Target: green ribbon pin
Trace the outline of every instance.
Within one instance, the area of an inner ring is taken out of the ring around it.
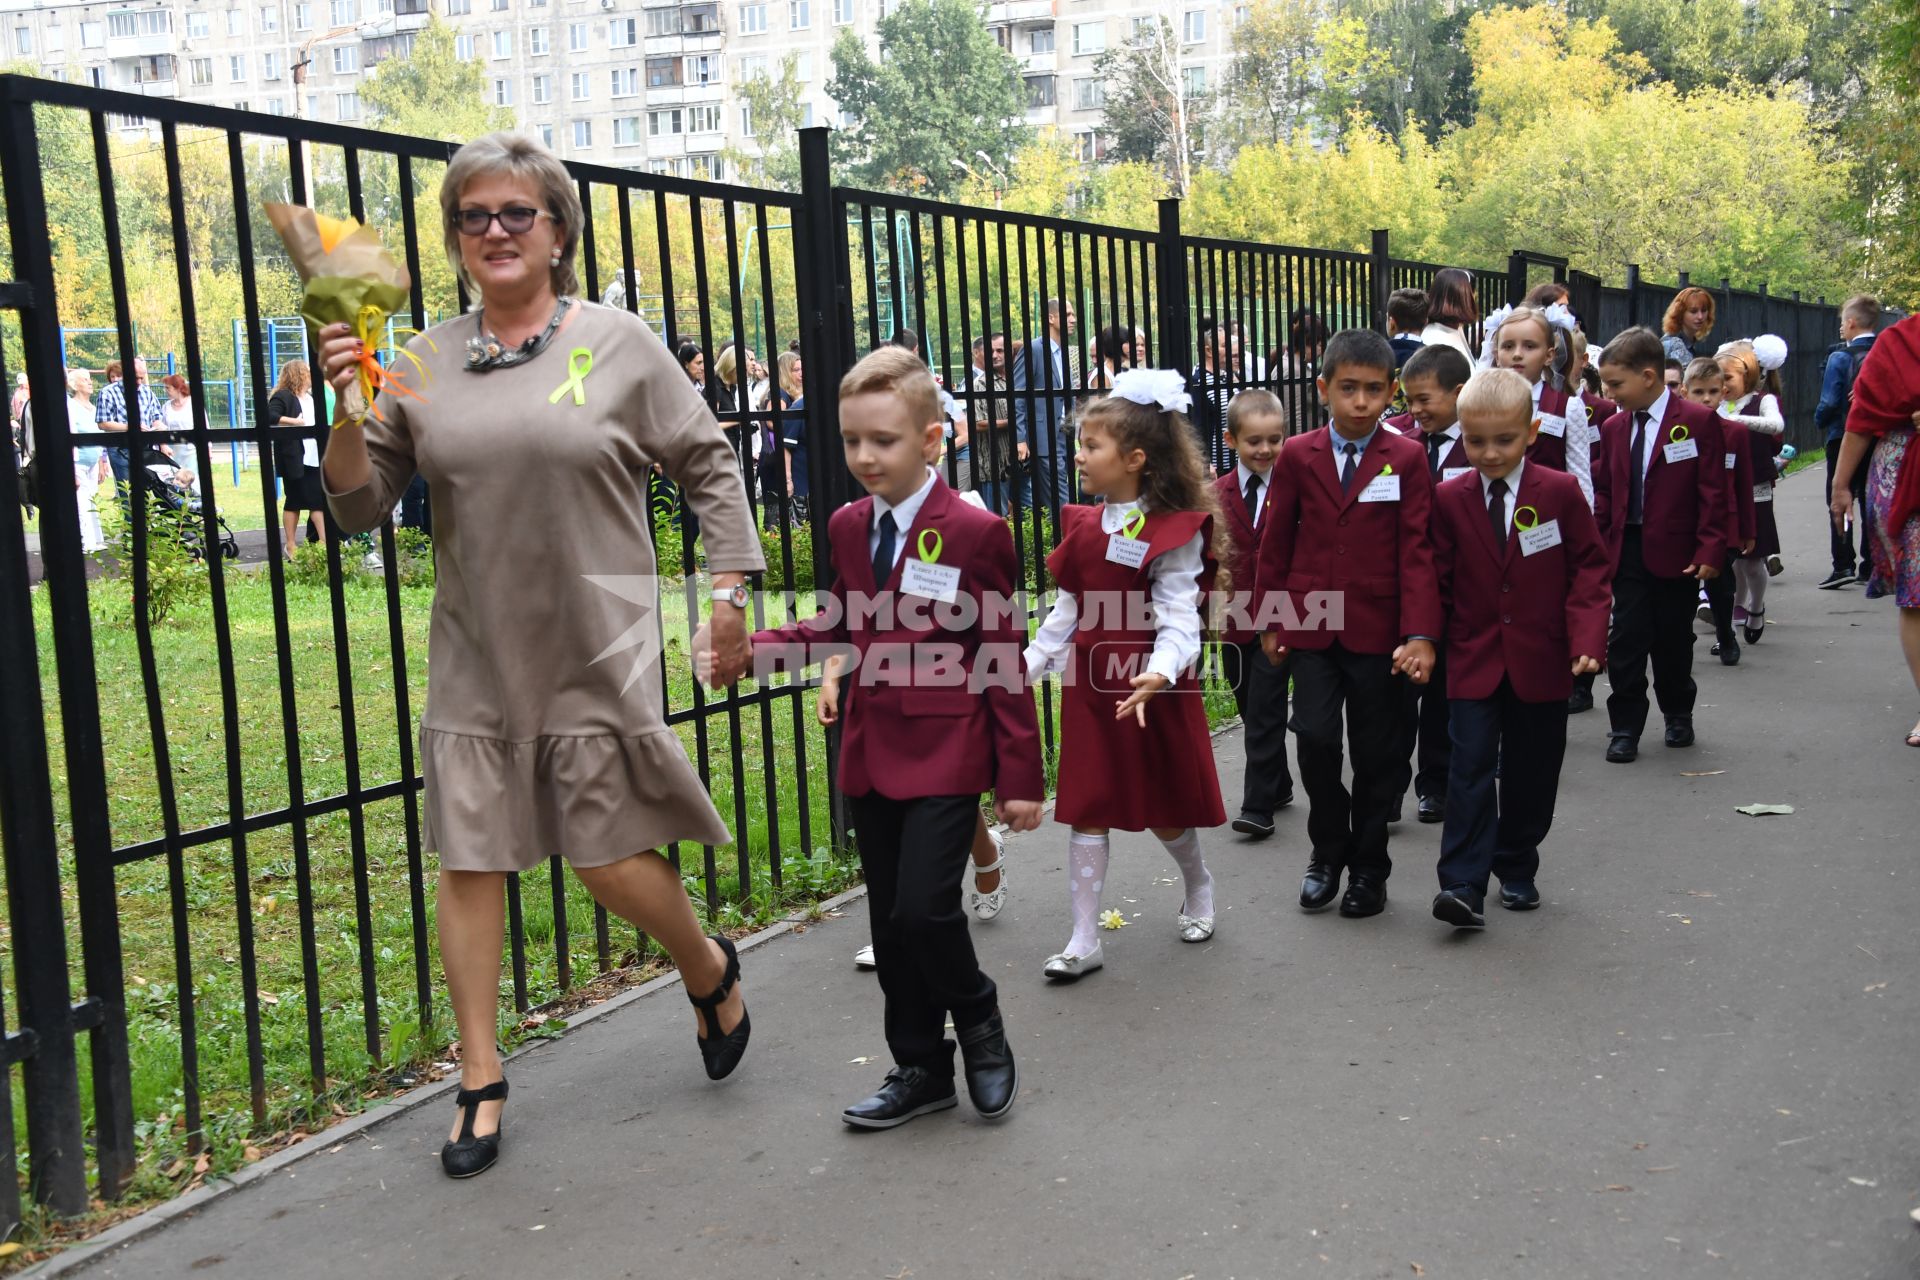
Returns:
[[[1393,469],[1391,464],[1384,465],[1380,473],[1381,476],[1389,476],[1393,474]]]
[[[576,406],[585,406],[586,400],[585,379],[592,370],[594,358],[590,349],[582,347],[572,349],[569,358],[568,379],[549,396],[549,404],[556,404],[570,392]]]
[[[1123,521],[1122,534],[1130,539],[1137,538],[1145,523],[1145,516],[1143,511],[1136,509]]]
[[[943,547],[943,540],[940,534],[932,529],[924,529],[918,537],[918,553],[921,561],[930,564],[938,563]]]
[[[1514,527],[1523,531],[1530,530],[1538,525],[1539,515],[1536,509],[1531,506],[1522,506],[1516,509],[1513,519]],[[1527,517],[1523,523],[1523,516]]]

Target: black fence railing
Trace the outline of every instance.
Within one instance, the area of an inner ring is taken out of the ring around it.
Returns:
[[[164,531],[148,502],[129,502],[118,573],[90,581],[76,489],[44,483],[37,527],[45,588],[29,586],[23,509],[0,501],[0,797],[10,918],[11,993],[0,988],[0,1143],[22,1129],[29,1197],[64,1215],[123,1194],[145,1157],[265,1130],[444,1043],[414,752],[430,587],[407,572],[419,544],[389,524],[370,548],[339,541],[283,562],[274,449],[290,432],[262,420],[275,379],[262,324],[298,297],[289,262],[256,210],[280,194],[367,220],[408,262],[414,325],[467,303],[440,259],[437,194],[446,143],[0,76],[0,151],[9,262],[0,284],[0,366],[28,372],[39,476],[65,476],[97,446],[166,447],[210,477],[213,449],[247,445],[258,474],[191,516],[210,545],[224,517],[258,521],[269,549],[263,569],[204,562],[205,599],[163,608],[178,576],[153,554]],[[690,342],[705,360],[704,393],[735,446],[768,556],[767,586],[804,592],[828,576],[826,518],[858,490],[838,450],[837,382],[873,345],[912,337],[952,400],[947,478],[1007,514],[1037,595],[1063,503],[1077,501],[1072,416],[1118,369],[1142,362],[1187,373],[1202,443],[1218,466],[1232,465],[1218,422],[1231,395],[1257,385],[1277,392],[1302,430],[1321,421],[1314,377],[1324,336],[1346,326],[1381,326],[1390,289],[1429,282],[1436,265],[1392,259],[1384,231],[1362,252],[1264,245],[1186,235],[1172,200],[1153,229],[1121,228],[832,187],[826,130],[802,133],[797,196],[571,164],[587,216],[579,266],[585,292],[639,312],[671,346]],[[835,740],[815,727],[803,681],[708,694],[693,681],[685,643],[701,613],[698,533],[665,479],[650,496],[663,582],[657,620],[666,713],[735,834],[732,847],[669,850],[711,916],[738,919],[781,894],[797,858],[813,872],[847,837],[832,796]],[[229,427],[196,394],[192,429],[109,437],[71,425],[62,390],[61,324],[110,329],[130,370],[137,312],[143,342],[160,326],[192,385],[205,386],[217,335],[254,419]],[[556,856],[537,875],[509,880],[508,1006],[517,1014],[646,953],[646,938],[618,936]],[[1542,277],[1563,280],[1600,340],[1631,320],[1658,320],[1663,291],[1637,281],[1613,290],[1543,255],[1515,254],[1505,270],[1473,272],[1483,314]],[[1789,393],[1803,418],[1832,308],[1729,292],[1722,330],[1780,331],[1796,349]],[[129,167],[110,141],[109,116],[154,122],[161,176]],[[0,1231],[19,1219],[15,1182],[0,1179]],[[1051,687],[1041,692],[1049,748],[1058,715]],[[378,575],[359,567],[368,549],[385,559]],[[128,262],[165,265],[131,280]]]

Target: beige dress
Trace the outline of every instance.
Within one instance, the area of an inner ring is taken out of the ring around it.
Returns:
[[[438,325],[408,344],[428,370],[425,379],[401,362],[424,401],[384,392],[364,429],[373,472],[368,484],[326,498],[344,534],[381,525],[417,469],[431,486],[437,581],[430,628],[427,699],[420,732],[427,846],[448,870],[521,871],[558,852],[576,866],[603,865],[673,841],[724,844],[732,840],[675,735],[665,724],[656,648],[615,648],[630,629],[651,638],[656,622],[655,556],[647,510],[647,477],[657,461],[698,514],[709,571],[758,571],[764,567],[733,450],[662,341],[631,314],[585,302],[543,352],[525,364],[478,373],[464,369],[466,342],[477,330],[472,314]],[[580,405],[566,385],[591,352]],[[637,651],[654,656],[654,664],[634,674]]]

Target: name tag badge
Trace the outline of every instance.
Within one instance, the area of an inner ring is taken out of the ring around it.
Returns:
[[[905,558],[902,568],[901,589],[903,593],[921,597],[944,603],[955,603],[959,587],[961,572],[957,566],[941,565],[914,558]]]
[[[1769,484],[1754,485],[1753,499],[1755,503],[1771,503],[1774,499],[1773,486]]]
[[[1447,467],[1442,469],[1442,482],[1450,481],[1460,476],[1471,473],[1474,469],[1470,467]]]
[[[1360,495],[1358,501],[1363,502],[1396,502],[1401,500],[1400,482],[1401,476],[1389,473],[1382,473],[1369,482]]]
[[[1664,445],[1664,457],[1670,464],[1697,459],[1699,455],[1698,443],[1690,438]]]
[[[1137,569],[1144,563],[1148,548],[1147,541],[1121,533],[1109,534],[1106,559],[1110,562]]]
[[[1520,530],[1520,545],[1523,556],[1531,556],[1541,551],[1561,545],[1562,539],[1557,518]]]
[[[1555,415],[1541,415],[1539,419],[1539,433],[1543,435],[1564,438],[1567,426],[1567,422],[1564,417]]]
[[[1725,455],[1725,469],[1733,471],[1736,467],[1736,454],[1728,451]]]

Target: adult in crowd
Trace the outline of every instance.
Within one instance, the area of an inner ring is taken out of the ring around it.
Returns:
[[[420,734],[428,847],[439,852],[437,928],[462,1050],[456,1120],[441,1162],[455,1178],[480,1173],[496,1160],[506,1084],[496,1046],[506,876],[560,853],[600,903],[662,943],[678,967],[696,1011],[700,1051],[709,1077],[727,1076],[745,1053],[749,1030],[732,943],[704,936],[677,871],[656,849],[674,841],[714,845],[733,840],[663,716],[661,681],[602,652],[633,624],[635,604],[595,583],[599,574],[652,576],[655,566],[645,482],[658,461],[701,515],[715,598],[712,621],[693,640],[711,653],[715,680],[734,681],[748,668],[745,575],[765,567],[731,449],[685,371],[644,323],[628,312],[578,300],[574,259],[584,220],[575,182],[554,154],[526,134],[497,132],[460,147],[441,180],[442,231],[450,260],[478,306],[411,341],[432,390],[424,401],[383,392],[377,417],[356,401],[358,343],[346,324],[322,332],[324,369],[343,402],[324,465],[329,502],[338,524],[352,532],[380,526],[417,466],[432,487],[439,531],[427,699]],[[538,608],[529,608],[527,565],[538,565]]]
[[[1476,361],[1469,331],[1480,319],[1472,274],[1467,270],[1448,267],[1435,272],[1428,291],[1429,314],[1427,326],[1419,333],[1423,345],[1442,344],[1453,346],[1471,361]]]
[[[1013,421],[1007,381],[1007,340],[1004,333],[992,332],[973,339],[968,385],[971,396],[970,420],[966,425],[967,436],[957,449],[957,475],[962,483],[980,492],[989,509],[1005,514],[1005,482],[1013,469],[1015,445],[1010,430]]]
[[[790,398],[788,406],[781,419],[779,450],[789,523],[796,528],[807,521],[810,502],[810,462],[805,411],[804,362],[798,354],[790,352],[791,362],[789,373],[783,376],[782,383]]]
[[[1125,326],[1113,325],[1105,328],[1095,337],[1092,366],[1087,373],[1085,387],[1088,391],[1104,393],[1111,389],[1114,377],[1133,366],[1133,331]]]
[[[1856,378],[1873,344],[1881,310],[1877,298],[1858,294],[1843,305],[1840,315],[1840,343],[1829,350],[1815,413],[1816,426],[1821,430],[1825,446],[1828,502],[1832,503],[1834,482]],[[1818,586],[1829,591],[1871,576],[1872,542],[1862,535],[1857,559],[1852,523],[1843,521],[1833,523],[1830,532],[1831,572]],[[1857,468],[1852,472],[1853,502],[1856,507],[1865,495],[1866,468]]]
[[[706,380],[706,359],[704,351],[695,343],[683,340],[678,346],[675,354],[682,371],[696,389],[704,395]]]
[[[1330,335],[1326,321],[1309,308],[1301,307],[1290,313],[1285,347],[1271,354],[1269,368],[1278,373],[1279,383],[1277,390],[1285,411],[1289,436],[1316,429],[1324,423],[1315,380],[1320,355]]]
[[[1202,316],[1196,325],[1198,362],[1190,379],[1192,394],[1188,420],[1211,476],[1220,470],[1224,441],[1225,411],[1232,396],[1234,379],[1230,336],[1227,326],[1210,317]]]
[[[1228,320],[1230,364],[1237,371],[1244,385],[1264,384],[1268,376],[1268,362],[1259,355],[1257,351],[1245,348],[1245,327],[1240,319]]]
[[[1662,344],[1668,358],[1678,362],[1683,366],[1697,356],[1711,356],[1714,348],[1705,341],[1715,324],[1716,306],[1712,292],[1701,287],[1689,286],[1678,291],[1665,313],[1662,324]]]
[[[1870,599],[1892,594],[1899,611],[1899,632],[1903,652],[1916,688],[1920,692],[1920,451],[1912,448],[1920,422],[1920,316],[1909,316],[1882,333],[1861,365],[1852,389],[1852,398],[1829,504],[1834,523],[1844,523],[1856,514],[1851,481],[1864,463],[1867,473],[1863,537],[1876,543],[1866,594]],[[1908,746],[1920,748],[1920,721],[1904,738]]]
[[[283,557],[291,558],[301,517],[306,516],[311,541],[324,540],[326,500],[320,472],[325,445],[311,429],[316,423],[310,371],[306,361],[294,358],[283,365],[266,410],[267,426],[282,429],[273,433],[275,467],[282,481]]]
[[[189,382],[182,374],[168,374],[161,379],[161,386],[167,398],[160,408],[164,427],[170,433],[188,433],[194,426]],[[199,488],[199,480],[190,461],[192,447],[184,443],[161,442],[154,447],[174,469],[173,479],[176,484],[182,485],[197,496]]]
[[[111,473],[100,446],[80,444],[77,439],[73,452],[73,467],[78,503],[83,552],[92,553],[105,550],[102,527],[95,504],[98,488]],[[96,431],[96,412],[92,399],[94,386],[91,374],[84,370],[73,370],[68,375],[68,396],[67,405],[70,430],[76,437]]]
[[[127,432],[130,420],[126,402],[122,363],[116,360],[108,362],[104,372],[105,383],[96,406],[97,426],[105,432]],[[136,411],[142,430],[159,430],[165,427],[159,400],[147,382],[147,366],[143,357],[134,357],[133,371],[136,388]],[[124,492],[129,477],[130,455],[127,446],[106,448],[106,456],[117,486]]]
[[[788,463],[784,445],[790,407],[802,396],[803,365],[801,357],[793,351],[783,351],[776,357],[775,378],[767,402],[769,415],[757,432],[759,443],[758,475],[761,495],[763,527],[771,530],[779,528],[793,496],[788,476]]]
[[[1020,468],[1015,475],[1016,502],[1031,504],[1035,481],[1045,503],[1055,510],[1073,501],[1074,469],[1072,460],[1075,452],[1071,416],[1073,379],[1066,344],[1075,336],[1077,316],[1071,300],[1056,298],[1047,300],[1043,309],[1045,332],[1026,345],[1013,361],[1013,398],[1018,461],[1033,460],[1034,476]]]

